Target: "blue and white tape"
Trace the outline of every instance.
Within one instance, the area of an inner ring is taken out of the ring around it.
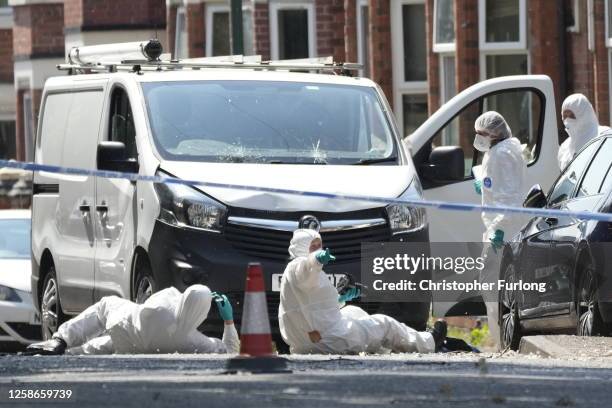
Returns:
[[[112,171],[90,170],[86,169],[46,165],[27,162],[0,160],[0,168],[6,167],[32,171],[39,171],[57,174],[94,176],[113,179],[125,179],[133,181],[144,181],[156,183],[179,184],[190,186],[200,186],[216,188],[242,190],[332,199],[362,201],[383,204],[406,204],[420,208],[430,208],[453,211],[472,211],[503,214],[519,214],[543,217],[571,217],[583,220],[592,220],[612,222],[612,214],[597,212],[580,211],[502,206],[486,206],[469,203],[455,203],[440,201],[417,200],[402,198],[390,198],[362,195],[325,193],[312,191],[306,191],[234,184],[210,182],[202,180],[192,180],[161,176],[149,176],[137,174]]]

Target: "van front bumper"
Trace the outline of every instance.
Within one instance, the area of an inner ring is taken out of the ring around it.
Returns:
[[[234,242],[230,241],[226,233],[217,233],[173,226],[160,221],[156,221],[148,252],[151,261],[153,274],[160,288],[173,286],[182,291],[192,284],[204,284],[212,290],[227,294],[233,306],[235,323],[240,325],[247,267],[250,262],[257,262],[262,265],[266,290],[269,317],[273,334],[278,334],[277,314],[280,299],[279,292],[272,292],[272,275],[282,274],[289,259],[288,253],[283,261],[250,255],[237,248]],[[369,313],[383,313],[388,314],[418,329],[422,329],[429,316],[430,303],[376,303],[354,302]],[[332,263],[325,267],[325,271],[330,274],[350,274],[358,278],[360,274],[360,262],[358,261]],[[393,241],[401,239],[405,242],[428,242],[428,230],[425,228],[415,233],[390,237]],[[213,307],[202,329],[205,331],[216,332],[222,331],[222,323]]]

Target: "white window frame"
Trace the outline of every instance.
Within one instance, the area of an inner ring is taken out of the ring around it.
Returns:
[[[612,53],[612,48],[608,48],[608,64],[609,70],[608,74],[609,102],[609,117],[612,118],[612,64]]]
[[[609,13],[612,12],[610,8],[610,0],[605,0],[605,43],[608,48],[612,47],[612,40],[610,37],[611,31],[611,27],[609,27]]]
[[[589,51],[594,51],[595,47],[594,38],[594,9],[593,0],[587,0],[587,43]]]
[[[306,10],[308,13],[308,31],[309,53],[308,58],[313,58],[317,56],[316,31],[316,13],[314,1],[306,1],[276,0],[269,0],[270,26],[270,40],[271,60],[279,60],[279,51],[278,12],[281,10]]]
[[[437,38],[437,16],[438,0],[434,0],[433,25],[433,51],[437,53],[452,53],[456,51],[456,33],[455,36],[455,41],[451,43],[438,43]],[[455,34],[456,32],[456,26],[455,28]],[[453,18],[454,21],[454,15]]]
[[[365,64],[369,63],[369,61],[365,61],[366,48],[370,44],[363,44],[363,31],[369,29],[369,27],[364,27],[364,23],[361,12],[363,6],[367,6],[369,11],[369,0],[356,0],[356,9],[357,31],[357,55],[358,63],[364,65],[364,69],[359,70],[361,76],[363,76],[365,72]]]
[[[185,35],[182,41],[185,41],[188,45],[188,34],[185,27],[180,28],[178,23],[179,19],[179,15],[182,14],[183,16],[183,25],[186,26],[187,22],[187,15],[185,6],[178,6],[176,12],[175,30],[174,47],[174,59],[188,58],[189,55],[179,55],[180,48],[181,44],[179,41],[180,31],[185,31]],[[187,54],[189,54],[189,47],[187,46],[185,47]]]
[[[392,48],[393,84],[393,104],[398,125],[402,132],[404,128],[403,107],[403,95],[412,94],[421,94],[428,95],[428,81],[405,81],[404,76],[403,23],[402,6],[408,4],[416,4],[425,6],[425,0],[391,0],[391,26]],[[402,137],[408,136],[402,134]]]
[[[519,0],[519,41],[515,42],[486,42],[486,0],[479,0],[478,6],[479,32],[479,48],[484,51],[493,50],[519,50],[526,49],[526,39],[527,35],[526,24],[526,0]]]
[[[579,33],[580,31],[580,2],[583,0],[572,0],[572,6],[574,21],[574,25],[567,27],[566,31],[568,32],[575,33]]]
[[[207,3],[205,9],[205,37],[205,53],[206,57],[211,57],[213,52],[213,37],[214,33],[213,28],[213,17],[215,13],[227,12],[230,13],[230,21],[231,19],[231,13],[229,5],[225,4],[213,4]],[[229,53],[231,54],[231,48]],[[231,26],[231,20],[230,23]]]
[[[440,90],[440,103],[442,104],[447,102],[452,96],[446,95],[444,83],[444,80],[446,76],[443,61],[444,58],[450,57],[454,57],[456,62],[456,54],[451,52],[446,53],[441,53],[438,55],[439,63],[439,74],[440,80],[439,78]],[[456,63],[455,65],[455,92],[453,96],[457,94],[456,83]]]

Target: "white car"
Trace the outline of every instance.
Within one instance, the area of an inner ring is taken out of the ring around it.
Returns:
[[[31,277],[31,260],[30,241],[31,215],[29,210],[1,210],[0,215],[0,351],[11,349],[21,345],[29,344],[40,339],[40,320],[32,301],[30,277]]]

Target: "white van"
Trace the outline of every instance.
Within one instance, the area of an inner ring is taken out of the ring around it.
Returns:
[[[454,201],[473,201],[470,169],[479,160],[471,146],[447,147],[482,108],[498,106],[503,114],[504,96],[526,91],[529,114],[525,137],[533,153],[531,175],[546,188],[555,174],[545,175],[558,146],[552,84],[547,77],[501,78],[483,83],[460,94],[410,136],[407,150],[381,89],[369,79],[302,72],[321,65],[299,65],[293,73],[282,65],[250,64],[219,64],[142,61],[81,65],[72,62],[72,71],[108,71],[49,78],[44,87],[35,152],[36,163],[88,169],[116,170],[150,176],[155,174],[214,182],[344,194],[367,194],[380,197],[423,197],[419,177],[425,185],[425,197]],[[230,296],[239,322],[246,265],[254,260],[262,263],[267,282],[270,317],[276,319],[278,304],[278,280],[287,260],[289,239],[300,220],[319,224],[325,246],[331,247],[338,260],[325,270],[333,276],[349,273],[359,275],[360,242],[395,241],[428,242],[429,235],[426,211],[405,205],[389,205],[198,186],[193,187],[75,175],[61,175],[37,172],[34,177],[32,218],[33,294],[43,315],[43,333],[50,333],[66,316],[76,314],[105,295],[115,295],[140,301],[164,286],[182,288],[200,282]],[[429,303],[392,304],[361,303],[367,311],[389,313],[416,328],[423,329],[429,314]],[[450,234],[443,221],[463,214],[445,213],[443,218],[433,212],[428,215],[434,238],[440,240],[470,240],[482,230],[477,213],[462,234]],[[79,55],[92,57],[96,47],[81,47]]]

